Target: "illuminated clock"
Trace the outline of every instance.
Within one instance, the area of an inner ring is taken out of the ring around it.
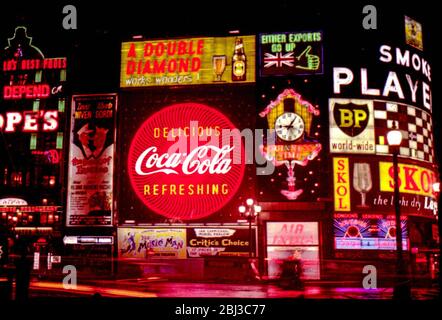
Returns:
[[[304,122],[302,118],[298,114],[291,112],[285,112],[278,117],[275,122],[275,129],[277,136],[281,139],[285,141],[291,141],[289,142],[295,141],[303,135],[305,128]]]

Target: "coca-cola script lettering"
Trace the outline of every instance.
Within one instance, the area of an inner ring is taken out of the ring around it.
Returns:
[[[166,153],[159,155],[156,147],[152,147],[148,148],[141,154],[136,163],[135,170],[138,175],[149,175],[158,173],[173,174],[178,174],[179,172],[175,169],[181,165],[181,171],[183,174],[190,175],[195,173],[202,174],[207,172],[211,174],[225,174],[230,171],[232,159],[228,159],[224,158],[235,148],[233,147],[225,146],[221,148],[213,146],[202,146],[194,149],[190,154],[180,153],[174,153],[170,154]],[[216,154],[211,160],[206,157],[209,150],[216,152]],[[206,159],[200,160],[205,157]]]

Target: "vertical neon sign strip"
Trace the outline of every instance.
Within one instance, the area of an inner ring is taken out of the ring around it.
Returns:
[[[58,132],[57,134],[56,145],[56,149],[62,149],[63,147],[63,132]]]
[[[38,134],[32,133],[30,139],[30,150],[36,150],[37,140],[37,135]]]

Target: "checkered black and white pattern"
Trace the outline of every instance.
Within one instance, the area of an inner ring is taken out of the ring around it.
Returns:
[[[402,131],[403,137],[402,145],[399,152],[401,156],[409,157],[418,160],[432,162],[434,161],[434,144],[432,122],[431,115],[427,112],[418,108],[408,105],[383,101],[374,100],[374,107],[376,150],[376,154],[390,154],[387,138],[387,132],[393,128],[394,123],[398,124],[398,129]]]

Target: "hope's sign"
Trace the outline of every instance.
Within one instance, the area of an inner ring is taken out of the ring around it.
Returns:
[[[120,87],[172,86],[181,85],[216,84],[234,83],[255,82],[255,36],[240,36],[236,37],[199,38],[179,39],[166,39],[151,41],[122,42],[121,57],[121,66]],[[246,76],[239,79],[233,76],[232,69],[232,60],[239,50],[244,51]]]
[[[433,183],[437,182],[437,178],[434,172],[428,169],[413,165],[405,164],[399,164],[399,189],[400,193],[406,193],[434,197]],[[380,191],[394,192],[394,171],[393,164],[389,162],[379,162]]]

